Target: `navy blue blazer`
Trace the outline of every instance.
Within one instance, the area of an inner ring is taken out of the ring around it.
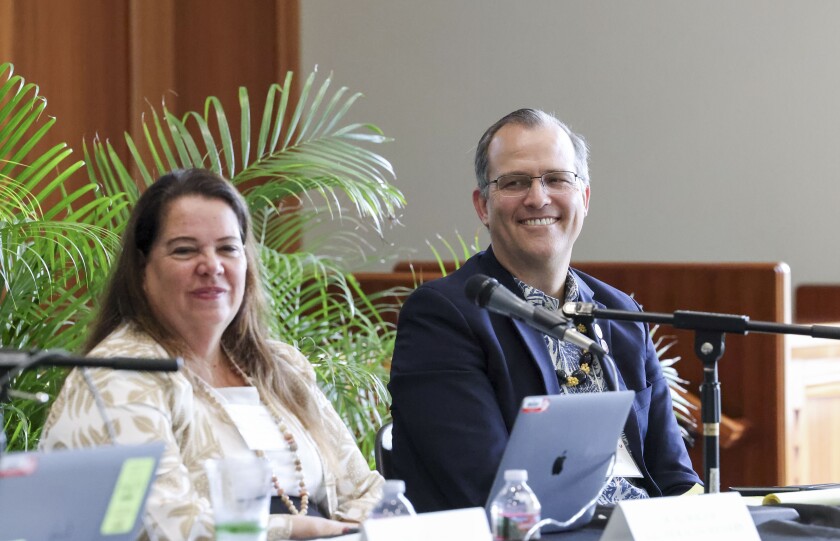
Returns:
[[[465,297],[465,282],[476,274],[486,274],[521,297],[512,275],[496,260],[491,248],[470,258],[460,269],[446,277],[423,284],[406,301],[400,313],[389,387],[392,398],[394,477],[406,481],[406,495],[419,512],[478,506],[484,506],[522,399],[530,395],[556,394],[561,391],[542,334],[521,322],[481,309]],[[636,322],[597,320],[619,372],[603,367],[611,387],[634,390],[636,395],[625,429],[630,451],[645,476],[642,485],[651,496],[682,494],[700,481],[693,470],[672,411],[672,402],[646,325]],[[583,302],[594,302],[598,307],[625,310],[641,310],[638,304],[625,293],[574,269]],[[596,429],[581,422],[581,431]]]

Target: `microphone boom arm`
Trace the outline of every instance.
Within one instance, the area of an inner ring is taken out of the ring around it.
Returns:
[[[767,322],[751,322],[748,316],[690,311],[676,311],[672,314],[606,309],[599,308],[593,303],[572,302],[562,305],[562,311],[566,317],[589,322],[596,317],[612,320],[632,321],[670,325],[678,329],[695,331],[695,353],[704,365],[704,380],[700,387],[701,399],[701,416],[703,425],[705,493],[718,493],[720,489],[719,439],[721,410],[720,387],[717,364],[725,350],[725,333],[746,335],[751,331],[760,333],[805,335],[813,337],[840,340],[840,328],[820,325],[813,326]]]
[[[11,392],[10,387],[13,379],[28,369],[44,365],[70,367],[101,367],[119,370],[154,371],[178,371],[183,365],[183,359],[147,358],[113,357],[105,358],[73,356],[62,350],[40,350],[24,351],[5,349],[0,349],[0,406],[9,401]],[[0,407],[0,455],[5,451],[6,443],[2,411]],[[23,398],[43,401],[44,393],[37,393],[30,396],[24,392],[26,396],[18,395]]]
[[[597,317],[605,319],[632,321],[670,325],[677,329],[692,330],[702,330],[746,335],[751,332],[774,334],[789,334],[810,336],[816,338],[840,340],[840,328],[834,326],[790,324],[771,322],[750,321],[749,316],[691,311],[676,311],[671,314],[663,313],[631,311],[598,308],[594,303],[565,303],[562,307],[563,314],[567,317],[588,321]]]

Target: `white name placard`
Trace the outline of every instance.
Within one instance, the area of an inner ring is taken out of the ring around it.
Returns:
[[[420,514],[412,516],[405,516],[368,520],[363,523],[361,529],[362,541],[474,541],[491,541],[491,535],[486,513],[483,508],[469,508],[454,510]]]
[[[628,540],[641,541],[707,541],[711,539],[718,541],[761,541],[747,507],[738,492],[655,498],[651,499],[620,502],[612,514],[600,541],[624,541]]]

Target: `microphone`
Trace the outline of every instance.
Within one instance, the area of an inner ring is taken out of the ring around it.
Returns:
[[[519,320],[541,331],[562,341],[568,342],[577,346],[584,350],[602,357],[605,353],[604,349],[595,341],[578,332],[567,318],[541,307],[531,305],[500,285],[498,281],[485,275],[477,274],[468,279],[465,285],[466,296],[476,304],[493,312]]]
[[[151,371],[178,371],[183,365],[183,359],[114,357],[105,358],[73,356],[62,350],[34,350],[28,351],[0,348],[0,403],[7,401],[10,395],[44,401],[44,394],[39,392],[34,395],[22,394],[8,388],[12,380],[18,375],[34,367],[44,365],[70,367],[100,367],[118,370]]]
[[[37,365],[42,365],[72,367],[99,367],[120,370],[149,371],[178,371],[183,364],[183,359],[154,358],[110,357],[105,358],[74,356],[62,350],[31,350],[31,351],[0,348],[0,375],[13,369],[20,368],[27,369]]]

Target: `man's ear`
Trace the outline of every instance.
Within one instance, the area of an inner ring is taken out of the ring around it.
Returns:
[[[589,184],[585,184],[585,188],[582,192],[583,201],[584,207],[584,216],[588,215],[588,213],[590,198],[591,193]]]
[[[473,201],[476,212],[480,220],[485,227],[489,227],[488,213],[487,206],[487,199],[482,195],[480,190],[476,188],[473,192]]]

